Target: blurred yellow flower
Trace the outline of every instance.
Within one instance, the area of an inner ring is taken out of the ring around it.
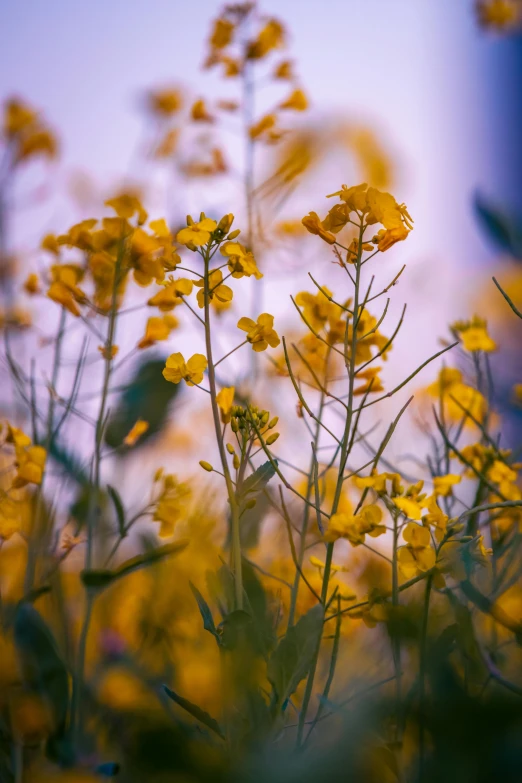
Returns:
[[[125,445],[130,447],[134,446],[139,439],[148,431],[149,427],[149,423],[141,419],[138,419],[124,439],[123,442]]]

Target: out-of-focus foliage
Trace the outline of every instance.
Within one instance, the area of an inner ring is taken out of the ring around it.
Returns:
[[[397,335],[416,324],[389,317],[391,293],[406,268],[396,261],[415,224],[408,208],[388,192],[394,169],[374,131],[344,121],[331,125],[291,121],[306,114],[310,102],[288,53],[286,27],[250,3],[228,5],[212,24],[205,64],[235,86],[236,98],[198,97],[189,104],[181,87],[154,88],[142,101],[148,120],[147,162],[167,167],[181,196],[196,182],[210,181],[205,208],[198,216],[150,217],[138,187],[116,191],[95,217],[82,214],[72,226],[43,236],[37,264],[22,282],[11,259],[6,195],[16,184],[21,167],[54,158],[59,147],[41,116],[19,98],[4,103],[0,208],[5,389],[0,446],[0,783],[119,780],[125,783],[192,781],[438,781],[519,781],[521,764],[522,494],[517,450],[507,448],[495,388],[494,358],[503,345],[481,314],[452,323],[440,350],[417,366],[405,366],[396,353]],[[367,181],[341,187],[298,219],[285,210],[292,196],[329,157],[350,151]],[[288,321],[264,310],[264,278],[303,263],[307,247],[325,256],[314,264],[308,286],[291,297]],[[503,253],[520,257],[519,225],[479,196],[475,206],[481,225]],[[502,30],[516,21],[514,1],[478,3],[481,22]],[[521,316],[518,294],[497,280],[491,288],[511,325]],[[391,456],[408,415],[417,425],[413,455]],[[236,117],[245,155],[232,166],[223,131]],[[233,181],[236,202],[218,210],[214,196],[227,179]],[[36,328],[17,302],[25,296],[38,314]],[[522,402],[522,376],[508,390],[514,406]],[[400,366],[401,379],[390,385],[385,365]],[[266,106],[257,99],[262,84],[271,88]],[[159,342],[169,346],[167,359],[153,352]],[[386,270],[386,283],[376,283],[374,272]]]

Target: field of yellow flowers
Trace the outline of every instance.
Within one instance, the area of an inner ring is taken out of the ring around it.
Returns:
[[[180,223],[149,213],[139,188],[115,191],[99,213],[44,237],[24,280],[8,251],[8,200],[19,176],[33,165],[48,165],[60,150],[47,119],[21,98],[8,98],[3,105],[0,175],[0,253],[6,306],[2,314],[0,533],[0,783],[94,783],[112,778],[123,783],[226,781],[481,782],[522,780],[522,464],[507,446],[495,400],[494,340],[483,317],[453,322],[437,350],[416,366],[399,362],[400,380],[387,382],[397,336],[415,327],[396,303],[407,271],[400,254],[414,228],[415,213],[388,192],[391,165],[372,129],[345,125],[334,131],[293,122],[309,105],[281,22],[264,14],[254,3],[228,4],[211,24],[204,66],[236,86],[237,99],[199,98],[189,106],[179,88],[153,89],[143,100],[148,126],[146,157],[150,164],[176,171],[177,188],[194,181],[209,189],[230,176],[241,215],[197,212]],[[284,215],[287,200],[328,146],[349,148],[368,182],[332,182],[320,215],[312,210],[298,221]],[[291,273],[306,241],[322,259],[287,303],[295,328],[273,316],[270,253],[278,246]],[[478,4],[482,23],[501,29],[517,22],[517,3],[495,0]],[[515,330],[522,314],[501,281],[492,280],[490,292]],[[231,167],[220,130],[233,124],[244,150],[239,171]],[[256,90],[267,81],[278,97],[270,110],[259,114]],[[399,458],[407,422],[416,435],[409,461]],[[511,396],[522,401],[522,377]]]

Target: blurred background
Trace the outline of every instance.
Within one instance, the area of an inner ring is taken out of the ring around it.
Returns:
[[[522,39],[519,26],[481,25],[475,0],[263,0],[262,14],[278,17],[287,29],[287,49],[270,55],[291,60],[295,77],[277,82],[269,70],[256,77],[254,115],[259,118],[277,106],[289,129],[288,137],[259,142],[255,158],[255,191],[265,223],[255,227],[254,253],[265,278],[254,288],[239,280],[231,313],[221,313],[214,346],[219,357],[237,344],[237,317],[267,311],[275,315],[277,332],[292,337],[302,326],[288,296],[313,287],[307,273],[334,291],[345,273],[332,263],[331,247],[303,231],[300,219],[313,209],[322,217],[332,204],[325,195],[365,180],[405,203],[416,224],[408,239],[375,259],[376,286],[389,284],[405,263],[406,271],[390,294],[392,301],[382,331],[389,337],[406,302],[406,320],[384,373],[388,391],[450,339],[449,324],[477,313],[486,318],[500,349],[492,358],[496,408],[505,415],[504,439],[519,448],[522,431],[522,405],[513,398],[513,385],[522,382],[522,329],[490,279],[495,275],[518,307],[522,309]],[[18,97],[36,109],[57,138],[57,154],[25,162],[11,179],[0,160],[0,293],[4,326],[10,319],[23,329],[10,331],[11,351],[32,382],[34,398],[47,407],[59,307],[22,284],[31,272],[48,279],[49,256],[40,248],[44,235],[65,233],[72,223],[107,214],[106,200],[123,191],[138,191],[151,218],[165,217],[174,234],[189,213],[218,217],[232,211],[245,237],[247,222],[243,172],[248,161],[242,117],[234,110],[239,80],[223,78],[221,69],[206,67],[211,27],[223,5],[215,0],[89,0],[7,0],[2,4],[3,40],[0,50],[0,101]],[[203,704],[218,702],[216,673],[209,668],[189,578],[209,591],[208,569],[218,566],[227,520],[216,494],[220,479],[199,470],[198,461],[214,456],[207,394],[163,382],[161,371],[168,353],[205,350],[200,332],[186,311],[169,339],[145,350],[138,348],[149,310],[143,290],[134,284],[128,289],[117,332],[118,356],[103,453],[103,491],[118,487],[129,515],[150,500],[152,477],[160,466],[203,489],[188,513],[180,502],[178,530],[198,541],[197,557],[182,558],[174,593],[170,571],[160,569],[150,584],[140,575],[117,595],[117,612],[102,603],[86,658],[93,672],[99,657],[117,661],[122,649],[153,650],[153,671],[164,680],[164,640],[180,645],[179,689]],[[67,566],[83,567],[82,531],[91,480],[88,473],[103,365],[94,322],[66,314],[67,331],[58,386],[61,406],[73,387],[75,369],[88,332],[86,368],[71,423],[53,440],[46,492],[52,533],[74,532]],[[299,463],[310,438],[295,410],[295,399],[263,354],[264,375],[242,354],[220,368],[219,386],[236,386],[237,394],[281,415],[279,453]],[[286,532],[279,520],[260,528],[271,513],[266,504],[245,525],[245,550],[253,550],[261,537],[271,569],[287,579]],[[420,437],[416,415],[404,419],[386,454],[400,464],[408,481],[419,478]],[[426,367],[407,388],[369,413],[367,424],[386,428],[411,393],[434,382],[439,365]],[[4,360],[0,414],[26,426],[28,406],[8,379]],[[361,553],[341,541],[337,550],[369,586],[382,577],[377,557],[366,563]],[[126,710],[137,696],[115,681],[105,702]],[[150,107],[160,90],[179,97],[179,107],[162,117]],[[149,430],[132,451],[121,443],[138,418],[148,421]],[[285,111],[281,104],[295,86],[305,93],[306,110]],[[139,524],[144,551],[153,547],[162,530],[148,521]],[[17,546],[11,540],[0,555],[0,577],[11,580],[8,556]],[[77,591],[71,616],[77,634],[82,603]],[[131,534],[117,553],[135,554],[137,537]],[[350,648],[366,663],[365,641]],[[464,354],[450,359],[468,372]]]

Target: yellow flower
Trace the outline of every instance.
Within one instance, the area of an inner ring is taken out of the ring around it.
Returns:
[[[464,349],[469,352],[474,352],[480,350],[487,352],[495,351],[497,347],[495,342],[488,334],[486,321],[475,315],[471,321],[454,323],[451,328],[455,332],[460,336]]]
[[[318,558],[312,555],[309,559],[309,562],[320,571],[321,575],[324,570],[326,564]],[[333,577],[333,575],[338,572],[348,572],[349,569],[347,567],[339,565],[332,563],[330,567],[330,573]]]
[[[403,490],[401,483],[401,478],[399,474],[387,472],[379,474],[375,471],[368,477],[355,477],[354,482],[357,487],[361,489],[370,488],[374,489],[379,494],[386,494],[392,497],[396,495],[402,494]],[[388,491],[386,481],[392,481],[391,487],[391,491]]]
[[[302,223],[308,231],[312,234],[320,236],[325,241],[329,244],[333,244],[337,241],[335,235],[329,231],[325,229],[319,217],[316,212],[311,212],[302,219]]]
[[[429,529],[410,521],[405,527],[403,533],[403,538],[407,542],[407,546],[399,548],[397,553],[399,568],[406,578],[412,578],[418,574],[426,571],[430,569],[435,565],[436,557],[434,549],[430,546],[431,540]]]
[[[107,360],[109,357],[111,361],[119,353],[119,348],[116,344],[111,346],[109,351],[108,347],[104,346],[105,345],[101,345],[97,347],[103,358]]]
[[[256,40],[250,43],[247,52],[248,59],[260,59],[265,57],[271,50],[282,47],[284,43],[285,32],[283,27],[279,21],[275,19],[270,19],[261,30]]]
[[[440,508],[437,503],[436,495],[432,495],[423,502],[428,512],[422,518],[425,524],[433,525],[435,528],[435,535],[439,543],[445,535],[448,517]]]
[[[381,367],[370,367],[357,374],[357,380],[362,379],[366,382],[361,385],[354,388],[354,395],[358,396],[366,394],[368,392],[373,393],[385,391],[381,380],[378,376],[382,369]]]
[[[229,422],[231,417],[231,409],[233,404],[235,392],[235,387],[224,387],[216,396],[216,400],[220,409],[222,422],[225,424]]]
[[[250,127],[249,134],[252,139],[256,139],[270,130],[275,126],[276,122],[276,118],[274,114],[269,114],[262,117],[257,123]]]
[[[274,317],[267,313],[263,313],[257,317],[257,323],[247,317],[242,317],[238,322],[237,327],[243,331],[247,332],[247,339],[252,345],[253,351],[260,352],[266,350],[268,346],[273,347],[277,347],[280,343],[280,339],[273,327],[274,321]]]
[[[308,102],[305,93],[300,89],[295,89],[291,94],[285,101],[280,104],[280,109],[289,109],[297,111],[305,111],[308,107]]]
[[[277,65],[274,70],[273,75],[275,79],[287,80],[291,80],[293,77],[293,63],[289,60],[284,60]]]
[[[21,526],[19,509],[16,503],[3,492],[0,492],[0,540],[4,541],[9,539],[20,530]]]
[[[367,206],[368,210],[367,221],[368,224],[379,223],[383,225],[385,229],[401,229],[405,227],[408,231],[413,228],[413,221],[404,204],[399,205],[391,194],[384,192],[369,186],[367,193]]]
[[[123,442],[125,445],[130,447],[134,446],[141,436],[146,433],[149,428],[149,423],[141,419],[138,419],[124,439]]]
[[[44,447],[36,445],[31,445],[27,446],[19,446],[15,447],[17,474],[13,481],[13,488],[19,488],[24,486],[29,483],[41,484],[45,467],[47,453]]]
[[[47,251],[55,255],[58,255],[60,251],[60,246],[57,239],[55,235],[51,234],[47,234],[43,239],[40,245],[42,249]]]
[[[462,421],[467,413],[478,421],[482,421],[486,411],[486,401],[480,392],[462,381],[462,373],[457,368],[442,368],[439,374],[438,380],[427,388],[427,392],[437,400],[442,399],[445,409],[445,414],[453,421]],[[465,423],[469,426],[473,426],[472,420],[468,417]]]
[[[178,352],[173,354],[168,357],[163,373],[164,378],[168,381],[177,384],[183,379],[190,386],[199,384],[203,379],[204,373],[207,367],[207,360],[205,356],[201,354],[194,354],[186,363],[182,354]]]
[[[144,337],[138,343],[137,348],[142,349],[152,346],[155,342],[168,339],[172,330],[178,327],[179,324],[178,319],[170,315],[165,315],[161,317],[150,317],[147,321]]]
[[[12,98],[6,102],[4,110],[3,131],[8,138],[15,136],[28,127],[34,124],[37,120],[37,115],[35,111],[31,109],[28,105],[16,98]]]
[[[185,278],[173,279],[171,278],[155,295],[148,300],[148,305],[157,307],[161,312],[167,312],[173,309],[182,302],[182,296],[190,295],[193,288],[193,281]]]
[[[438,476],[433,478],[434,495],[446,497],[452,495],[453,486],[461,482],[461,476],[454,474],[446,474],[448,475]]]
[[[417,520],[420,520],[422,516],[422,510],[423,506],[418,503],[417,501],[407,497],[398,497],[394,499],[395,505],[409,518]]]
[[[500,460],[496,459],[487,472],[487,476],[489,480],[500,485],[503,482],[507,482],[512,483],[516,481],[518,475],[516,470],[515,470],[504,462]]]
[[[326,217],[322,222],[322,227],[328,231],[337,234],[348,222],[350,218],[350,207],[345,203],[343,202],[336,205],[330,209]],[[357,255],[356,249],[354,254]],[[357,240],[353,241],[357,244]],[[316,213],[310,213],[314,215]]]
[[[160,496],[152,519],[161,523],[159,533],[160,537],[169,537],[173,534],[175,525],[186,513],[188,504],[191,498],[191,490],[188,484],[180,482],[174,475],[166,475],[163,480],[163,488]]]
[[[209,300],[212,301],[215,299],[220,303],[229,303],[233,297],[233,292],[230,287],[222,283],[223,275],[221,269],[210,271],[208,278],[208,292]],[[204,279],[199,279],[194,284],[201,289],[197,293],[197,301],[200,308],[204,308],[205,302]]]
[[[232,41],[234,31],[235,27],[233,23],[226,19],[219,18],[215,20],[210,39],[210,46],[214,49],[222,49],[227,47]]]
[[[136,213],[138,225],[141,225],[146,222],[148,216],[140,201],[136,195],[129,193],[123,193],[118,196],[106,201],[105,205],[112,208],[119,217],[125,219],[131,219]]]
[[[217,229],[217,223],[213,220],[205,217],[195,224],[190,217],[187,227],[179,231],[176,237],[177,241],[185,245],[191,244],[197,247],[206,245],[210,239],[211,233]]]
[[[234,278],[240,278],[245,276],[249,277],[253,275],[257,280],[263,277],[262,273],[258,270],[253,254],[238,242],[233,242],[229,241],[224,243],[220,249],[221,254],[228,258],[228,268]]]
[[[378,505],[370,504],[363,507],[356,516],[346,512],[336,513],[331,516],[328,522],[328,528],[325,535],[325,540],[331,542],[341,538],[345,538],[354,546],[364,544],[366,534],[376,538],[386,532],[386,527],[382,524],[382,512]]]
[[[179,90],[174,89],[166,89],[150,92],[148,96],[148,103],[152,112],[162,117],[169,117],[181,109],[183,103],[182,96]]]
[[[51,284],[47,292],[47,296],[51,299],[64,307],[75,316],[78,317],[81,313],[76,303],[84,303],[88,300],[83,290],[76,285],[83,278],[83,270],[79,267],[73,264],[64,264],[51,266]]]
[[[382,229],[373,237],[372,241],[376,244],[379,251],[384,252],[394,245],[396,242],[403,241],[408,237],[409,232],[403,225],[389,229]]]
[[[35,273],[30,273],[26,279],[23,286],[25,291],[30,295],[34,295],[40,293],[40,284],[38,275]]]
[[[214,122],[214,117],[208,112],[204,99],[198,99],[193,105],[191,111],[191,117],[193,121],[200,122],[205,122],[210,123]]]
[[[477,12],[480,23],[486,27],[495,28],[499,30],[504,30],[514,27],[519,22],[521,10],[519,4],[514,0],[480,0],[477,5]]]
[[[50,158],[56,157],[57,149],[57,143],[55,137],[49,130],[43,129],[36,129],[32,132],[23,136],[20,140],[18,148],[16,152],[16,159],[19,161],[25,160],[36,155],[44,155]]]

